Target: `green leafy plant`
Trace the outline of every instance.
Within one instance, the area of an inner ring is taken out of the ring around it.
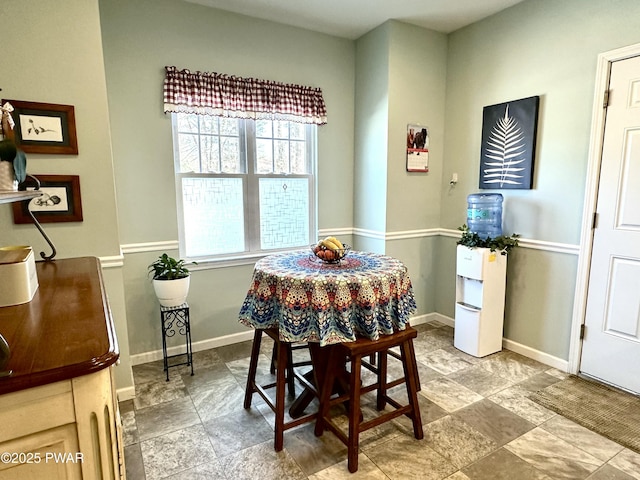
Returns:
[[[156,261],[149,265],[148,270],[148,274],[155,280],[172,280],[186,277],[190,274],[189,270],[185,265],[184,260],[177,260],[165,253],[164,252]]]
[[[482,238],[476,232],[471,232],[465,223],[457,229],[462,231],[462,235],[457,244],[472,248],[488,248],[492,251],[499,251],[502,255],[506,255],[514,248],[518,245],[520,235],[514,233],[509,236],[501,235],[497,237],[492,237]]]

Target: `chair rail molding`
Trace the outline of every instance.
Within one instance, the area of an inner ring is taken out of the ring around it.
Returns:
[[[392,241],[439,236],[454,238],[460,238],[461,232],[457,230],[440,228],[423,229],[389,232],[378,231],[359,228],[340,227],[338,228],[325,228],[317,230],[319,238],[329,235],[347,235],[358,236],[377,240]],[[519,238],[519,247],[551,252],[575,255],[580,254],[580,245],[570,244],[523,238]],[[121,250],[123,255],[138,253],[162,251],[179,249],[179,242],[175,240],[126,244],[121,245]],[[104,257],[110,259],[115,257]]]
[[[179,248],[179,244],[178,240],[172,240],[170,241],[165,241],[149,242],[139,243],[125,244],[121,245],[121,249],[124,254],[139,253],[159,251],[170,250],[176,250]]]
[[[98,257],[100,261],[101,268],[105,269],[108,268],[116,268],[123,267],[124,263],[124,255],[121,253],[120,255],[110,256],[104,256]]]

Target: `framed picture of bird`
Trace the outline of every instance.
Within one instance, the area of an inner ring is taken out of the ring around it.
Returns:
[[[75,114],[73,105],[63,105],[2,99],[2,105],[8,102],[13,108],[12,116],[15,124],[13,130],[5,132],[8,137],[13,139],[17,147],[27,153],[77,155],[78,151],[75,121]]]
[[[31,211],[39,223],[76,222],[83,222],[83,217],[79,176],[75,175],[30,175],[20,188],[24,190],[37,190],[43,194],[28,201],[16,202],[12,203],[14,224],[22,224],[33,223],[29,213]]]

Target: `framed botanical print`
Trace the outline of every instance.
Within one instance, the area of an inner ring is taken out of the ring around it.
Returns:
[[[12,204],[13,209],[14,223],[19,224],[32,223],[29,210],[33,213],[39,223],[74,222],[82,222],[83,218],[79,176],[75,175],[36,175],[40,185],[39,191],[43,194],[29,201],[17,202]],[[32,190],[36,188],[28,186],[26,190]]]
[[[531,189],[533,182],[533,167],[535,154],[539,100],[537,96],[522,99],[484,107],[483,116],[479,188],[484,189]]]
[[[62,105],[12,100],[2,100],[2,105],[6,102],[10,103],[14,109],[12,116],[15,123],[13,134],[16,145],[26,153],[57,154],[78,154],[74,107],[70,105]]]

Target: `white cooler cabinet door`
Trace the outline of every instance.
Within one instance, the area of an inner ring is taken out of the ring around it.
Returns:
[[[490,317],[484,314],[482,310],[459,304],[456,304],[455,314],[454,347],[468,354],[478,357],[483,357],[490,354],[498,352],[502,349],[502,334],[503,322],[501,318]]]
[[[456,304],[455,313],[454,346],[460,350],[471,355],[477,356],[479,345],[480,310],[458,304]]]

